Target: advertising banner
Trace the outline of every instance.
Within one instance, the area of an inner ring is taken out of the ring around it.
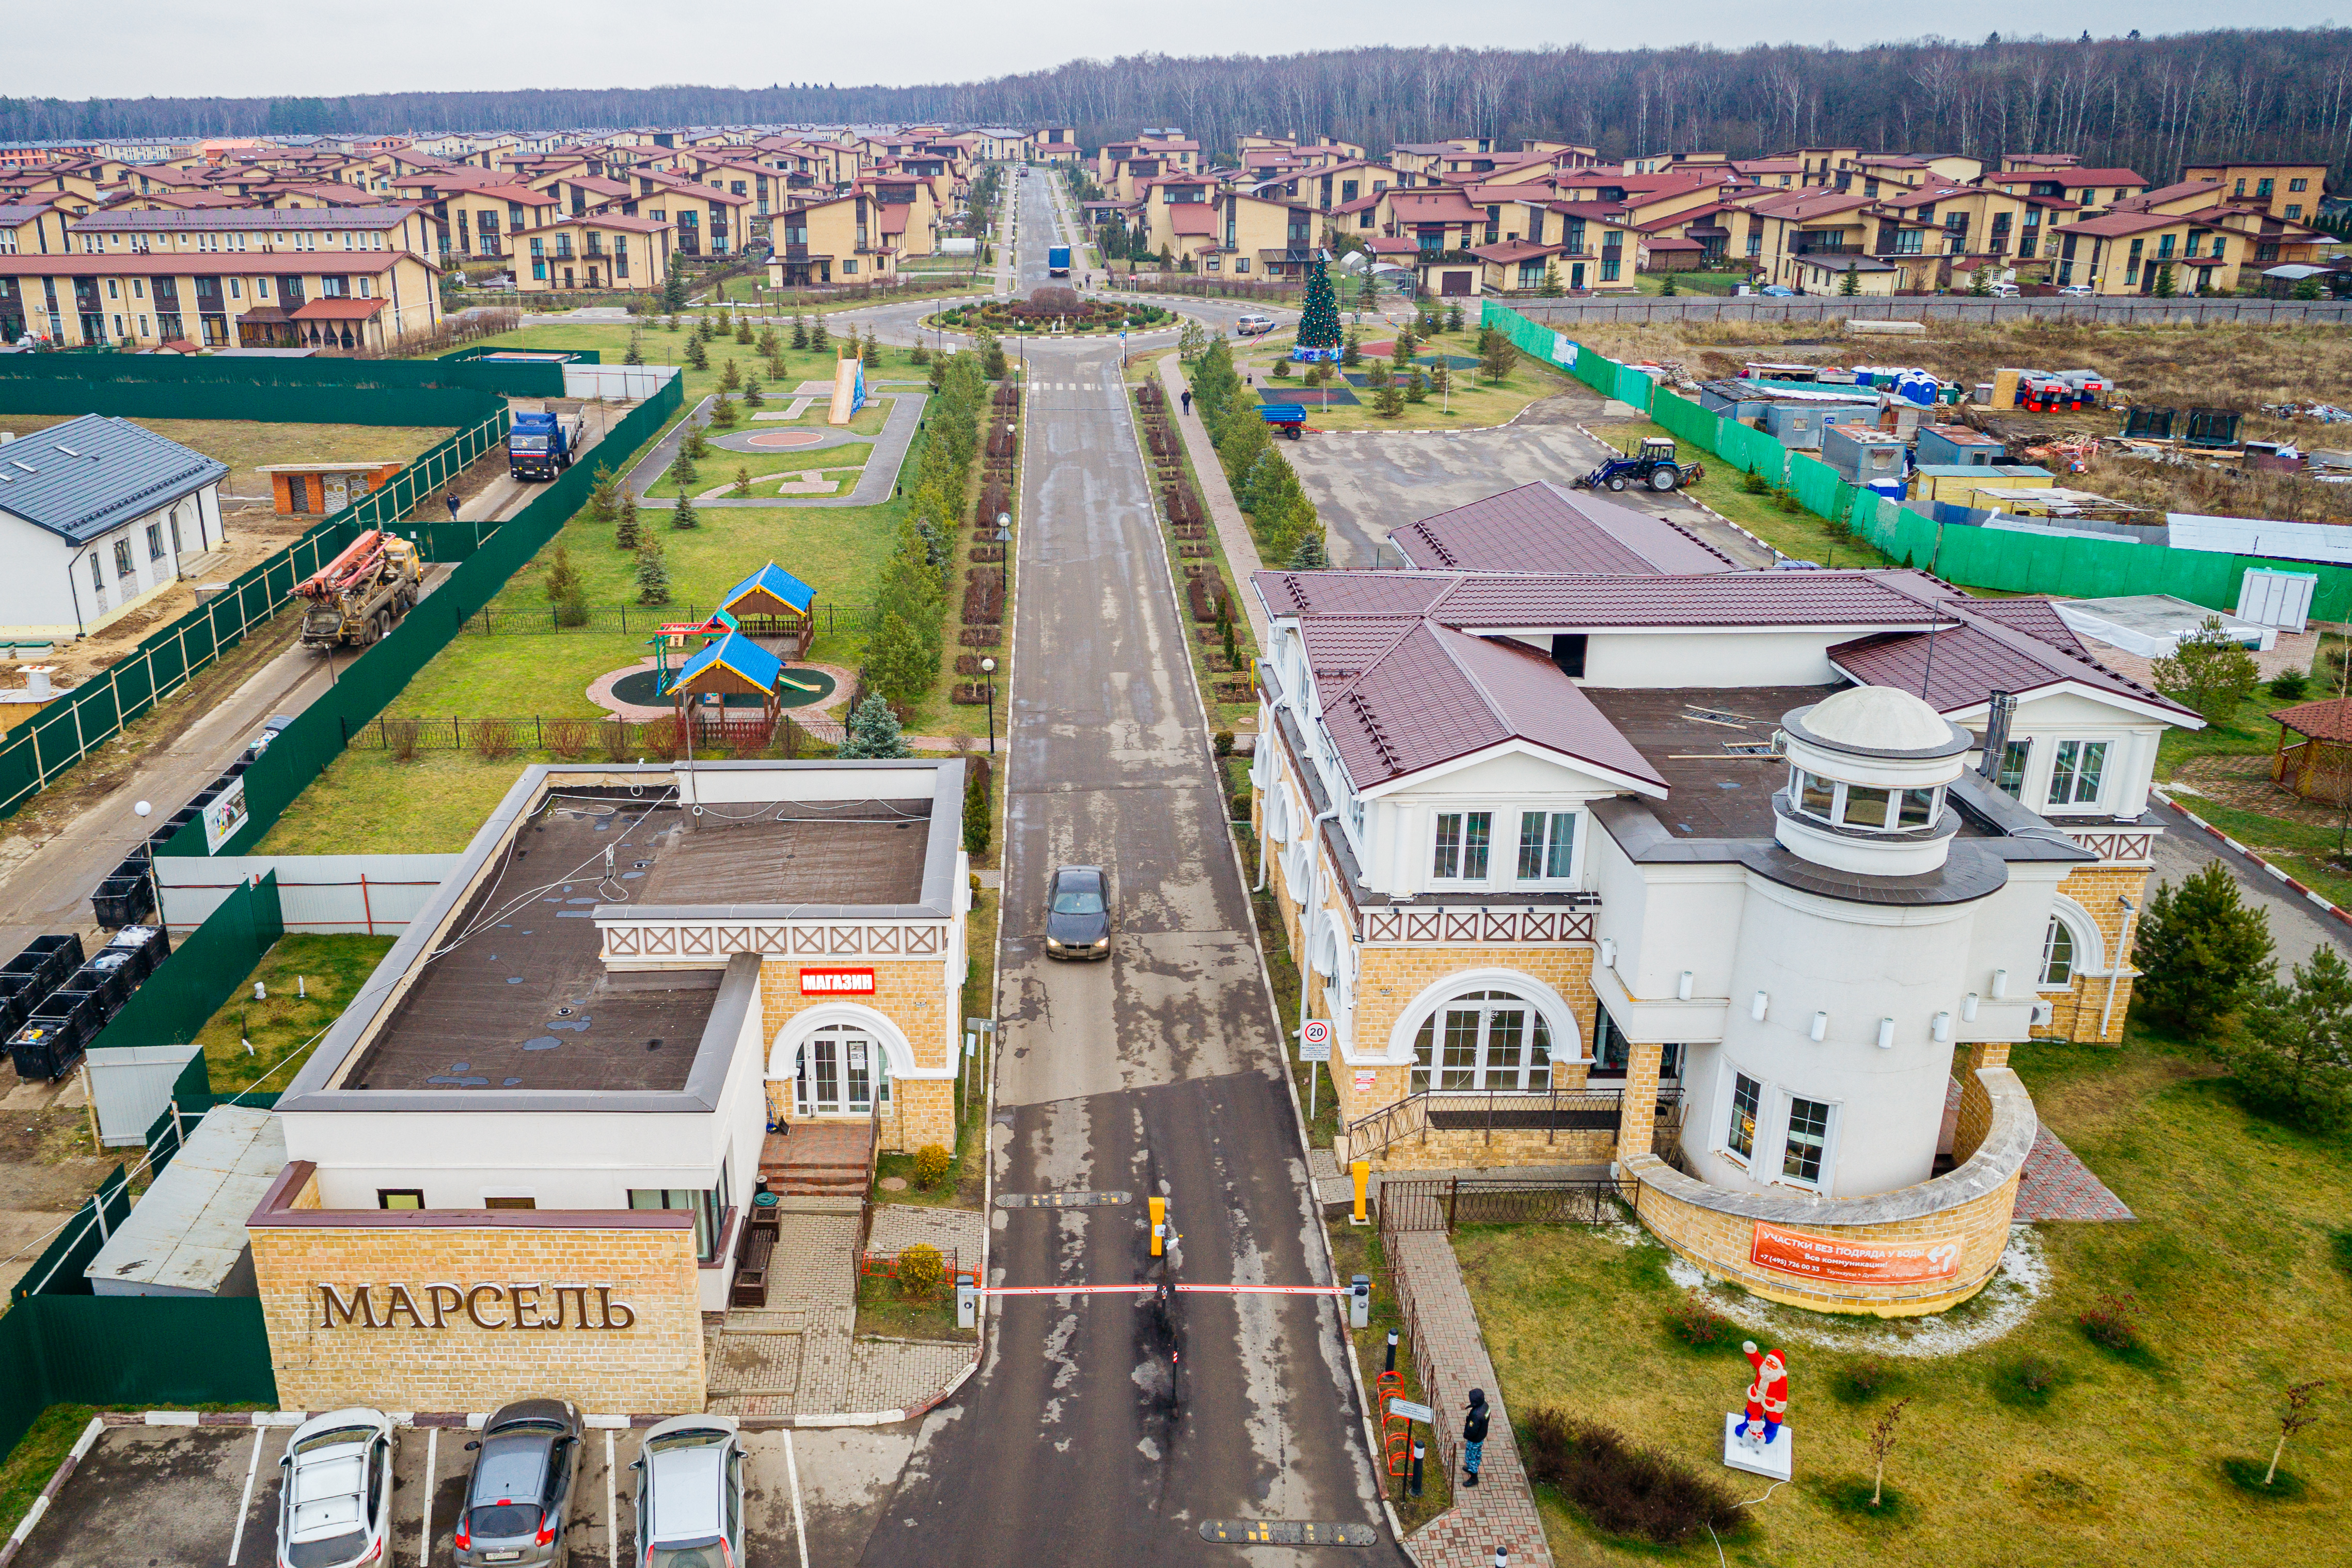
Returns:
[[[1937,1281],[1953,1278],[1958,1271],[1962,1241],[1957,1236],[1885,1241],[1817,1236],[1757,1221],[1753,1228],[1749,1261],[1778,1272],[1830,1283],[1895,1284]]]

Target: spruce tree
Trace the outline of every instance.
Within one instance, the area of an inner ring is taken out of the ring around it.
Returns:
[[[813,318],[809,334],[808,347],[813,350],[827,350],[833,346],[824,313],[816,313]]]
[[[625,491],[621,496],[614,537],[615,547],[622,549],[635,552],[643,541],[642,523],[635,495]]]
[[[1351,326],[1347,331],[1344,339],[1340,361],[1343,366],[1352,368],[1358,366],[1361,361],[1360,332]]]
[[[1297,341],[1301,350],[1339,350],[1343,342],[1334,293],[1324,256],[1319,251],[1310,264]]]
[[[684,356],[688,366],[695,371],[708,371],[709,364],[709,354],[699,335],[688,338]]]
[[[2352,971],[2333,944],[2323,940],[2315,946],[2310,962],[2292,968],[2292,985],[2273,982],[2255,988],[2249,998],[2243,1028],[2227,1054],[2241,1098],[2255,1109],[2321,1133],[2333,1133],[2352,1120]]]
[[[576,594],[580,585],[578,573],[569,555],[568,545],[559,540],[542,582],[543,594],[549,603],[559,607],[559,623],[562,623],[560,610],[563,602]]]
[[[1445,315],[1445,330],[1450,333],[1458,333],[1463,330],[1465,322],[1464,313],[1460,304],[1456,302],[1448,306]]]
[[[671,525],[674,530],[684,531],[698,528],[699,517],[693,505],[692,497],[682,493],[677,498],[677,504],[672,515]]]
[[[754,338],[748,316],[737,319],[734,334],[734,340],[740,345],[749,345],[754,342]]]
[[[741,401],[745,406],[755,409],[761,407],[765,401],[762,385],[755,375],[746,375],[741,392]]]
[[[987,758],[973,758],[968,767],[962,824],[964,848],[967,854],[976,856],[986,853],[992,835],[992,818],[990,784],[991,771]]]
[[[796,312],[793,318],[790,338],[791,347],[795,350],[806,350],[809,346],[809,334],[807,319],[802,313]]]
[[[905,743],[898,718],[886,700],[879,695],[869,695],[850,712],[845,726],[845,737],[835,755],[844,759],[904,759],[910,755]]]
[[[608,465],[600,464],[594,471],[594,478],[585,508],[589,521],[599,524],[609,524],[614,520],[617,506],[617,482]]]
[[[877,332],[870,325],[866,331],[861,358],[869,371],[881,364],[881,348]]]
[[[647,535],[636,553],[636,569],[635,577],[638,603],[646,605],[659,605],[670,602],[671,593],[662,547],[657,536]]]
[[[1406,399],[1403,392],[1391,380],[1377,390],[1374,401],[1376,413],[1382,418],[1393,418],[1401,416],[1403,412]]]
[[[690,494],[698,478],[698,471],[691,455],[682,447],[670,467],[667,476],[675,483],[681,496]]]
[[[1839,292],[1843,297],[1857,297],[1861,292],[1857,264],[1850,261],[1846,267],[1841,279]]]
[[[1293,551],[1287,562],[1287,570],[1297,571],[1328,570],[1330,563],[1320,529],[1317,528],[1306,534]]]
[[[740,390],[741,384],[742,373],[737,360],[730,356],[724,361],[719,374],[719,386],[722,392],[730,392]]]
[[[625,365],[640,366],[645,363],[640,334],[637,329],[633,326],[624,361]]]
[[[757,351],[762,359],[772,360],[778,355],[781,348],[781,340],[773,325],[770,324],[763,327],[757,340]]]

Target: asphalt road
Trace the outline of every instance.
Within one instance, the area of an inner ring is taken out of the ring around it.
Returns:
[[[1134,1203],[1090,1211],[996,1211],[992,1282],[1126,1284],[1154,1278],[1143,1197],[1165,1194],[1180,1239],[1165,1271],[1185,1282],[1328,1282],[1273,1018],[1171,587],[1113,349],[1033,343],[1012,689],[994,1178],[999,1194],[1125,1189]],[[952,1402],[932,1414],[862,1556],[870,1564],[1137,1563],[1244,1559],[1242,1550],[1204,1545],[1197,1527],[1213,1517],[1382,1522],[1331,1298],[1184,1295],[1165,1309],[1150,1297],[1001,1297],[987,1363]],[[1074,861],[1108,868],[1118,926],[1110,959],[1096,965],[1049,964],[1042,956],[1043,890],[1053,867]],[[1050,227],[1043,176],[1027,181],[1019,281],[1039,277]],[[1386,1544],[1365,1556],[1398,1563],[1402,1554]]]

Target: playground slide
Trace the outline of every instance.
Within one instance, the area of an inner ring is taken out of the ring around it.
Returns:
[[[866,402],[861,360],[844,359],[838,361],[827,423],[835,425],[846,425]]]

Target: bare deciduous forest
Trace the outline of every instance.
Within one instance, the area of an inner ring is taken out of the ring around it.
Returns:
[[[1071,124],[1088,145],[1149,126],[1180,125],[1213,152],[1251,131],[1326,133],[1374,147],[1468,134],[1595,145],[1604,156],[1715,148],[1743,157],[1801,144],[1979,154],[2059,150],[2165,181],[2193,160],[2324,158],[2341,170],[2352,147],[2352,29],[2221,31],[2153,38],[1923,40],[1853,49],[1796,46],[1594,52],[1574,47],[1520,50],[1365,47],[1273,57],[1144,56],[1082,61],[992,80],[896,88],[802,83],[752,89],[700,88],[383,94],[329,99],[0,99],[0,138],[545,130],[644,125],[858,124],[943,120],[960,124]]]

